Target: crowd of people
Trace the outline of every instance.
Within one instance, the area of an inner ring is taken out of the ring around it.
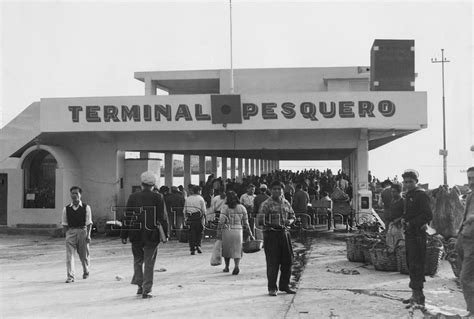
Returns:
[[[277,171],[257,177],[251,176],[245,178],[239,183],[234,180],[223,181],[212,176],[202,185],[189,185],[187,190],[177,187],[156,189],[156,176],[151,172],[144,172],[141,176],[141,192],[132,193],[127,202],[127,215],[122,226],[121,237],[123,243],[131,242],[134,261],[134,273],[131,283],[138,286],[137,293],[144,298],[152,298],[153,275],[158,243],[167,241],[172,230],[187,225],[189,232],[189,246],[191,254],[202,253],[201,244],[204,216],[208,209],[214,211],[214,221],[217,225],[217,238],[222,240],[222,256],[225,262],[224,272],[230,272],[230,259],[234,260],[233,275],[239,275],[244,233],[249,239],[254,239],[253,227],[257,216],[263,216],[263,244],[265,253],[268,290],[269,296],[277,296],[279,290],[291,294],[297,293],[289,287],[293,254],[289,229],[295,222],[295,216],[303,210],[311,199],[319,199],[338,192],[346,195],[349,202],[351,197],[351,184],[343,171],[334,174],[330,171],[306,170],[301,172]],[[403,227],[412,296],[403,302],[423,306],[425,302],[423,291],[425,279],[424,273],[426,253],[426,229],[433,216],[428,195],[419,185],[419,174],[413,170],[406,170],[402,176],[405,193],[401,196],[402,186],[397,183],[384,183],[380,201],[386,211],[389,227]],[[82,189],[74,185],[70,190],[72,202],[63,209],[62,222],[66,234],[67,252],[67,284],[75,281],[73,254],[77,250],[83,266],[83,279],[89,278],[89,247],[92,222],[90,206],[81,201]],[[462,226],[459,231],[456,248],[459,258],[460,280],[469,314],[474,315],[474,255],[473,251],[474,223],[474,207],[471,194],[467,199]],[[467,170],[469,187],[474,191],[474,166]],[[173,218],[169,224],[169,212],[173,212]]]

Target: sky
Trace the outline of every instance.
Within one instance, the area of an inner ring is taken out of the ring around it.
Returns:
[[[442,91],[441,64],[433,64],[430,58],[441,58],[441,48],[449,62],[445,66],[446,132],[448,155],[448,185],[466,184],[466,167],[473,166],[474,154],[470,149],[474,142],[472,100],[473,51],[472,24],[473,13],[471,1],[325,1],[254,1],[232,0],[233,38],[233,68],[250,68],[361,66],[370,66],[370,49],[375,39],[415,39],[415,90],[428,92],[428,128],[400,139],[369,152],[369,170],[380,179],[399,177],[406,168],[417,169],[420,174],[420,182],[429,183],[431,189],[443,183],[442,157],[438,154],[442,146]],[[144,83],[134,79],[134,71],[225,69],[230,67],[229,8],[228,1],[61,1],[0,1],[1,27],[0,128],[5,125],[32,103],[48,97],[117,96],[144,95]],[[291,169],[338,167],[340,162],[283,162],[280,167]]]

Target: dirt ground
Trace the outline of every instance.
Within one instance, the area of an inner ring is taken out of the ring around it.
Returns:
[[[66,284],[65,248],[64,239],[41,236],[0,235],[0,318],[112,318],[116,317],[143,318],[151,317],[168,318],[407,318],[422,318],[423,314],[418,310],[411,314],[399,300],[409,296],[408,276],[393,272],[380,272],[362,263],[351,263],[346,260],[345,242],[330,234],[321,234],[304,244],[295,241],[295,263],[292,284],[298,290],[296,295],[279,294],[276,298],[268,296],[266,286],[265,256],[263,251],[252,254],[245,254],[241,263],[241,273],[236,276],[222,272],[222,266],[211,267],[209,263],[213,240],[207,238],[203,243],[203,254],[190,255],[187,245],[174,240],[159,246],[153,289],[154,298],[145,300],[135,295],[136,287],[129,284],[132,274],[132,257],[130,245],[123,245],[117,237],[94,237],[91,246],[91,276],[84,281],[80,275],[74,283]],[[433,316],[440,313],[450,316],[466,314],[463,297],[448,263],[443,261],[440,271],[432,278],[428,277],[426,285],[427,308]],[[359,271],[358,275],[345,275],[343,269]],[[76,273],[82,275],[80,263],[76,255]]]

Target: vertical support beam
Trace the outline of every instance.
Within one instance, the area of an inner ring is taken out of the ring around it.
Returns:
[[[247,158],[244,159],[245,163],[245,176],[249,176],[250,175],[249,170],[249,159]]]
[[[222,180],[223,180],[225,184],[225,182],[227,178],[227,157],[223,157],[221,158],[222,162],[221,171]]]
[[[211,159],[211,173],[215,176],[213,177],[217,178],[217,158],[216,156],[212,156]]]
[[[171,153],[165,153],[165,185],[169,187],[171,187],[173,182],[173,154]]]
[[[152,81],[151,78],[145,78],[145,95],[148,96],[153,95],[157,95],[157,87],[156,82]]]
[[[230,159],[230,178],[232,179],[236,178],[236,158],[232,157]]]
[[[261,174],[260,165],[260,161],[259,159],[255,159],[255,172],[256,176],[260,176]]]
[[[250,158],[250,163],[251,169],[250,167],[251,171],[251,175],[255,175],[255,159],[253,158],[251,160]]]
[[[266,174],[264,167],[264,161],[263,159],[259,159],[260,173],[261,175]]]
[[[199,155],[199,182],[206,182],[206,178],[205,171],[206,173],[205,166],[205,155]],[[186,187],[187,187],[187,185],[183,185]]]
[[[243,162],[243,158],[239,157],[238,160],[237,167],[238,165],[238,173],[237,178],[238,176],[238,181],[242,181],[243,175],[243,169],[244,171]]]
[[[341,167],[343,171],[346,175],[350,176],[350,156],[349,156],[342,159],[341,166]]]
[[[368,150],[368,134],[367,129],[361,129],[358,143],[357,152],[357,179],[358,177],[357,186],[358,190],[363,190],[361,189],[368,190],[368,167],[369,163]]]
[[[184,183],[183,187],[187,188],[187,184],[188,186],[191,182],[191,155],[189,154],[184,154],[183,162],[184,168],[184,179],[183,183]]]

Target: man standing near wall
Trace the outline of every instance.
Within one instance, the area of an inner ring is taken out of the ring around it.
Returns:
[[[467,171],[468,182],[469,186],[472,191],[468,196],[466,200],[465,212],[463,222],[459,232],[456,244],[456,250],[458,254],[458,260],[460,268],[460,277],[461,285],[466,303],[467,309],[469,313],[466,317],[470,318],[474,316],[474,194],[474,167],[470,167]]]
[[[161,195],[152,191],[156,182],[155,173],[148,171],[141,174],[141,185],[142,191],[131,194],[127,202],[127,213],[122,228],[121,235],[122,243],[126,245],[128,237],[132,245],[132,251],[134,259],[134,274],[130,283],[138,286],[137,294],[141,294],[144,299],[152,297],[151,291],[152,291],[154,268],[157,252],[157,247],[163,236],[165,241],[168,239],[168,217],[165,211],[164,201]],[[162,226],[163,234],[160,234],[159,224]]]
[[[268,290],[270,296],[277,296],[278,289],[289,294],[297,293],[289,288],[291,273],[291,269],[293,258],[293,253],[290,234],[287,228],[294,222],[295,216],[292,208],[289,202],[283,196],[284,185],[278,181],[274,181],[271,185],[271,190],[272,196],[262,203],[259,213],[265,215],[264,238],[264,248],[266,259]],[[279,284],[277,288],[277,281],[279,270],[280,274]]]
[[[62,216],[62,223],[66,238],[66,254],[67,276],[66,283],[70,283],[74,282],[75,278],[74,253],[77,250],[83,269],[83,279],[87,279],[89,276],[89,266],[90,262],[89,249],[89,244],[91,240],[91,233],[92,223],[91,210],[90,206],[81,201],[82,189],[76,185],[70,188],[70,194],[72,202],[63,209]]]
[[[423,293],[423,288],[425,280],[424,271],[425,267],[426,247],[427,236],[426,233],[427,225],[432,219],[432,213],[430,205],[430,199],[423,189],[417,186],[418,182],[418,173],[414,170],[406,170],[402,175],[403,179],[403,183],[406,189],[405,208],[405,213],[403,216],[405,227],[405,235],[406,253],[410,279],[409,286],[412,290],[412,296],[408,299],[404,300],[403,303],[416,304],[424,306],[425,301],[425,297]]]

